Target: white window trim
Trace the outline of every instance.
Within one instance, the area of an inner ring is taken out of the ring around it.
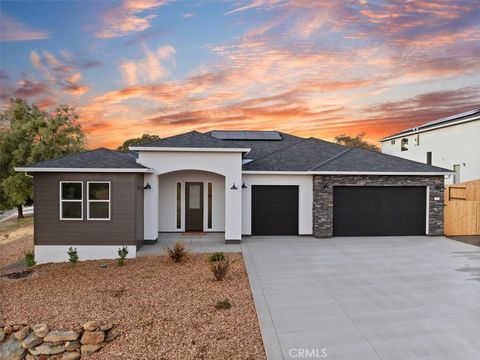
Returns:
[[[73,181],[75,180],[70,181],[64,180],[66,181],[60,181],[59,184],[59,216],[60,220],[77,221],[82,221],[84,216],[83,215],[83,181]],[[81,199],[79,200],[63,200],[62,197],[62,184],[64,184],[65,183],[80,183],[81,185]],[[63,202],[80,202],[81,206],[81,217],[79,218],[64,218],[63,215]]]
[[[92,221],[107,221],[111,220],[111,182],[109,181],[87,181],[87,220]],[[108,200],[90,200],[89,197],[89,190],[90,184],[94,184],[95,183],[108,183],[109,189],[109,196]],[[94,203],[92,202],[104,203],[108,203],[108,218],[91,218],[90,215],[90,203]]]

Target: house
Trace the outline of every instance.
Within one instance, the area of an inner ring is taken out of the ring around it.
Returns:
[[[252,235],[312,235],[318,238],[336,236],[415,235],[443,235],[443,192],[444,176],[452,172],[441,168],[359,148],[349,148],[315,138],[303,138],[276,131],[214,131],[203,133],[193,131],[150,143],[129,148],[135,156],[102,148],[17,168],[33,176],[35,209],[34,234],[36,258],[39,263],[66,260],[69,246],[77,247],[81,259],[114,258],[120,246],[127,245],[132,258],[143,244],[157,241],[160,232],[224,232],[225,242],[240,242],[242,237]]]
[[[450,184],[480,179],[480,108],[422,124],[386,137],[380,140],[383,153],[453,170],[454,174],[447,176],[446,183]]]

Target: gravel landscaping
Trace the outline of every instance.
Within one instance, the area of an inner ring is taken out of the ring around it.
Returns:
[[[66,329],[79,328],[85,322],[92,319],[105,323],[113,323],[121,335],[116,341],[109,343],[98,353],[92,354],[91,359],[265,359],[265,354],[249,285],[241,254],[225,254],[235,261],[230,272],[224,281],[215,281],[203,255],[190,255],[185,262],[178,264],[163,256],[149,256],[127,260],[125,266],[119,268],[114,261],[85,261],[73,266],[66,263],[41,265],[36,267],[33,274],[26,278],[13,280],[0,278],[0,295],[2,302],[0,309],[0,323],[30,324],[42,322],[55,329]],[[215,309],[216,301],[228,299],[232,306],[228,309]]]
[[[26,217],[28,218],[18,220],[16,219],[10,219],[0,223],[0,273],[2,273],[2,267],[23,259],[24,251],[33,250],[33,217]]]

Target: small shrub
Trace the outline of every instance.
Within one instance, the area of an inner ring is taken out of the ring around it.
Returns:
[[[225,259],[219,261],[213,262],[210,263],[210,268],[214,276],[217,281],[222,281],[230,270],[232,263],[229,258],[223,258]]]
[[[232,306],[228,299],[226,299],[224,300],[218,301],[215,306],[216,309],[228,309]]]
[[[167,254],[172,260],[173,261],[177,263],[181,262],[188,254],[188,252],[186,248],[182,243],[178,242],[177,242],[173,248],[173,249],[166,247],[165,250]]]
[[[30,251],[26,251],[24,254],[24,262],[26,266],[26,267],[30,268],[36,265],[36,263],[34,253],[31,249]]]
[[[207,259],[209,263],[216,262],[223,260],[224,260],[225,257],[223,252],[215,252],[207,257]]]
[[[128,250],[126,246],[124,246],[120,248],[119,247],[118,252],[119,258],[117,258],[117,265],[119,266],[123,266],[125,262],[125,260],[128,254]]]
[[[71,264],[75,264],[78,262],[79,258],[78,253],[76,248],[70,247],[67,252],[67,253],[69,257],[69,261]]]

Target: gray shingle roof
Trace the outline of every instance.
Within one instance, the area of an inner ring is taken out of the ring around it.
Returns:
[[[100,169],[105,168],[109,169],[113,168],[124,169],[146,169],[148,168],[136,162],[136,159],[132,155],[104,148],[100,148],[94,150],[83,152],[49,160],[39,162],[25,167],[32,168],[96,168]]]
[[[134,146],[139,148],[144,147],[174,147],[197,148],[238,148],[238,146],[232,142],[221,140],[207,134],[203,134],[199,132],[195,131],[189,132],[162,139],[156,141]]]

